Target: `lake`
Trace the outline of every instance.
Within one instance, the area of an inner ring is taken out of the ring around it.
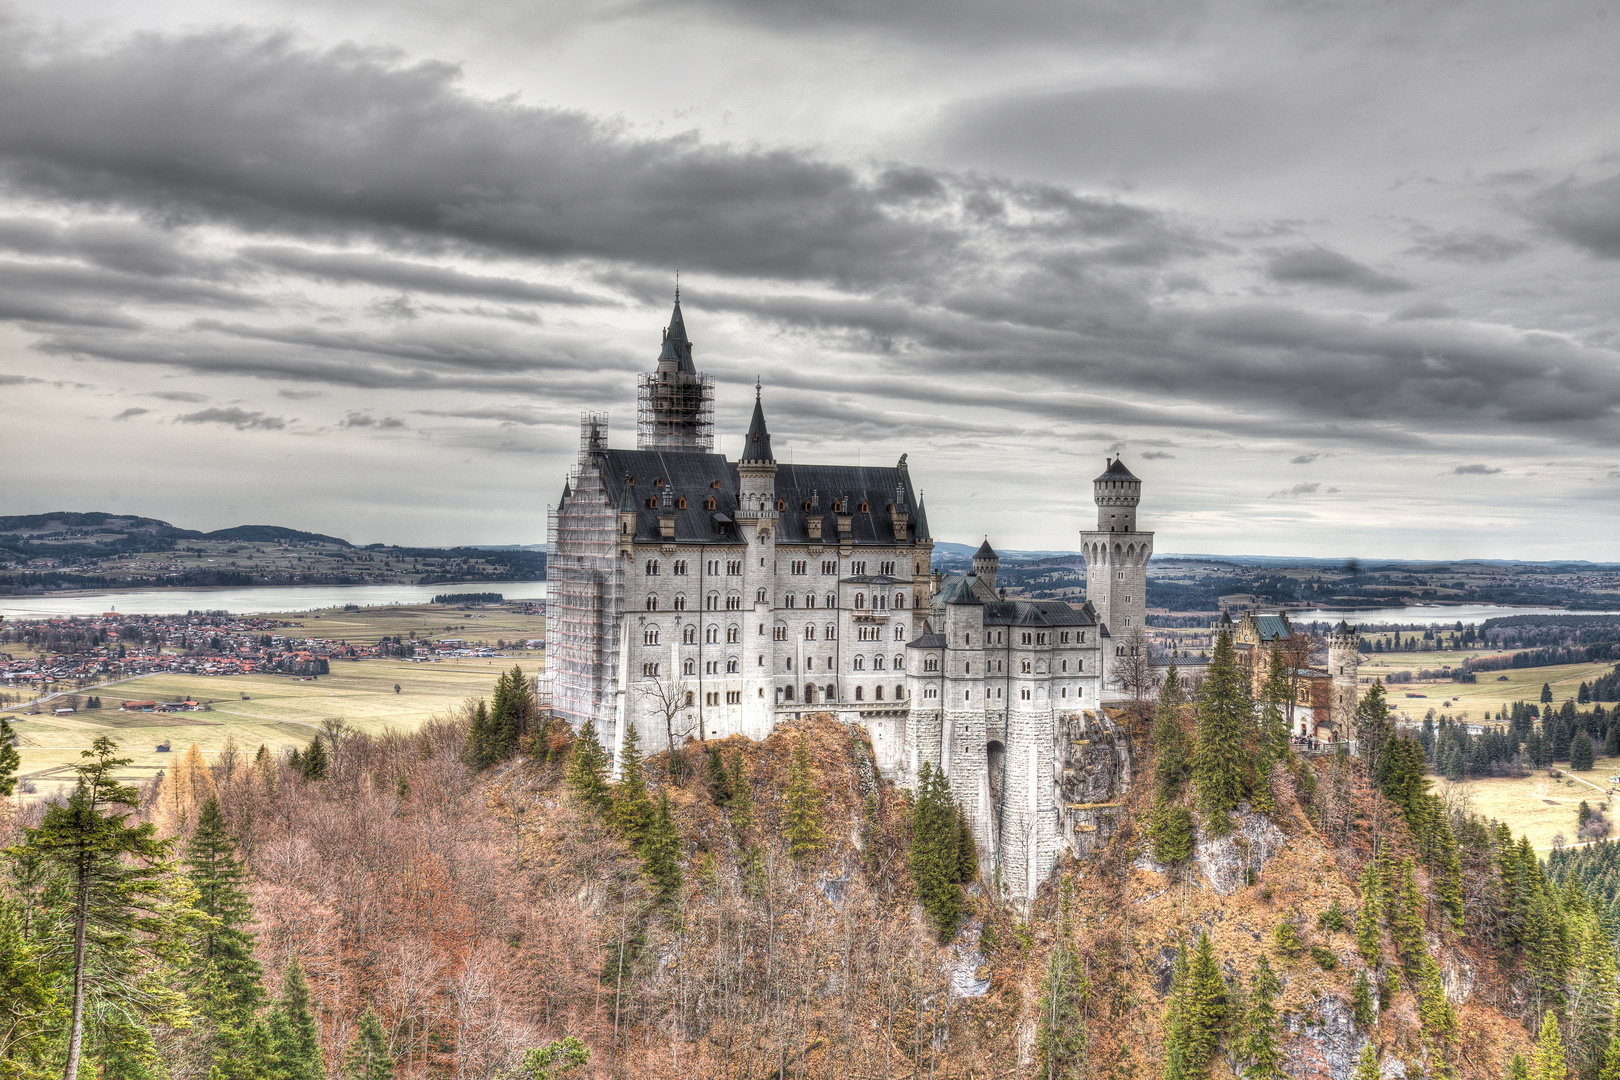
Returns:
[[[1462,604],[1458,605],[1411,605],[1395,607],[1374,607],[1358,609],[1317,609],[1287,610],[1289,619],[1297,624],[1319,621],[1333,623],[1343,620],[1355,625],[1364,623],[1435,624],[1450,626],[1460,620],[1464,625],[1480,623],[1488,619],[1518,615],[1612,615],[1620,613],[1615,611],[1573,611],[1551,607],[1520,607],[1486,604]],[[1267,609],[1257,608],[1263,614]]]
[[[429,603],[436,594],[499,592],[508,600],[545,599],[545,581],[506,582],[502,581],[422,585],[276,586],[205,589],[154,589],[98,592],[73,595],[0,596],[0,614],[8,618],[90,617],[109,611],[147,615],[181,614],[193,610],[221,610],[244,615],[338,608],[346,604],[369,606]]]

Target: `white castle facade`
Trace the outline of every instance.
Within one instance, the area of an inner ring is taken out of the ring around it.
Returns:
[[[627,723],[633,722],[647,753],[693,738],[766,737],[780,720],[824,712],[870,733],[878,768],[904,786],[914,784],[924,762],[945,771],[974,828],[985,860],[1015,897],[1031,896],[1076,832],[1062,789],[1069,735],[1100,720],[1111,658],[1126,647],[1120,630],[1144,626],[1151,535],[1135,528],[1141,482],[1116,460],[1094,482],[1099,524],[1083,536],[1088,567],[1086,603],[1006,599],[997,586],[997,557],[986,541],[966,574],[946,578],[930,573],[933,540],[904,455],[894,467],[788,464],[775,460],[760,391],[739,461],[712,452],[712,382],[695,369],[678,297],[656,370],[641,377],[636,450],[610,448],[605,416],[584,417],[579,459],[551,516],[548,550],[548,671],[554,711],[578,727],[591,721],[616,761]]]

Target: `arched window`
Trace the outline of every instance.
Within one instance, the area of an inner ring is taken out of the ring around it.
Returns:
[[[782,499],[777,500],[776,508],[778,512],[785,511],[786,507],[786,501]],[[789,691],[788,700],[791,700],[791,691]]]
[[[687,658],[683,664],[683,675],[691,676],[696,674],[696,663],[695,659]]]
[[[728,658],[726,665],[726,669],[727,673],[738,673],[740,666],[740,661],[736,658]]]
[[[683,636],[683,644],[696,644],[697,627],[694,625],[684,627]]]
[[[657,645],[659,642],[659,630],[655,627],[644,628],[644,645]]]
[[[939,662],[937,657],[930,656],[925,658],[924,667],[924,672],[937,672],[939,669]]]
[[[853,669],[858,671],[863,670],[865,661],[863,656],[858,655],[853,658]]]
[[[905,694],[903,685],[896,685],[894,692],[894,699],[897,701],[904,700]]]
[[[805,606],[812,609],[816,607],[816,597],[814,593],[806,593],[805,598]]]
[[[1027,701],[1031,699],[1031,690],[1027,688],[1024,688],[1020,690],[1021,700]]]
[[[1021,673],[1030,674],[1032,669],[1031,661],[1027,660],[1021,661]]]
[[[894,628],[894,639],[898,641],[905,641],[905,628],[903,624],[897,623]]]
[[[906,600],[904,592],[896,592],[894,599],[894,607],[897,609],[904,609],[906,605]]]
[[[684,703],[687,708],[691,708],[694,704],[694,692],[688,690],[685,694]]]
[[[649,594],[646,601],[646,610],[650,611],[654,611],[658,610],[658,596]]]
[[[713,511],[717,509],[717,502],[715,498],[711,497],[705,501],[705,508],[708,510]]]
[[[873,666],[874,670],[883,670],[885,667],[885,657],[881,655],[875,655],[873,658]]]
[[[645,565],[644,572],[646,576],[659,576],[659,560],[649,560]]]
[[[728,643],[736,643],[740,641],[740,626],[733,624],[727,627],[726,634],[726,639]]]
[[[904,670],[905,666],[905,659],[903,654],[896,654],[893,659],[893,668],[896,670]]]
[[[855,686],[855,701],[861,701],[864,699],[863,687],[859,686]]]
[[[759,588],[756,593],[756,603],[765,603],[767,591],[765,588]]]
[[[816,628],[814,624],[810,624],[805,626],[805,640],[813,641],[816,637]]]
[[[808,704],[814,702],[816,688],[814,684],[806,683],[803,689],[803,701]]]
[[[824,695],[824,700],[829,701],[833,701],[837,700],[835,684],[828,684],[823,691]]]
[[[683,559],[674,561],[672,573],[678,576],[685,576],[688,572],[688,564],[686,560]]]
[[[826,601],[825,606],[830,609],[837,607],[837,601],[836,594],[830,593],[826,597]]]
[[[718,593],[709,593],[706,599],[706,610],[717,610],[719,606],[719,597]]]
[[[866,598],[864,593],[857,593],[855,597],[855,601],[854,605],[856,609],[864,609],[866,605]]]
[[[796,607],[797,597],[796,599],[796,594],[789,593],[784,596],[784,603],[785,607],[791,609]]]
[[[705,635],[705,641],[708,643],[717,643],[719,639],[719,629],[717,625],[712,624],[706,628]]]
[[[874,700],[880,701],[884,699],[884,694],[882,685],[877,685],[874,689]]]
[[[925,688],[924,693],[925,699],[935,699],[938,695],[938,688],[931,685],[926,687]]]
[[[675,611],[682,611],[686,610],[686,599],[683,593],[675,597],[673,603]]]
[[[824,630],[824,637],[828,640],[834,640],[836,637],[836,628],[835,624],[826,624]]]
[[[792,685],[789,685],[782,688],[783,699],[786,701],[794,701],[794,689]],[[779,505],[779,509],[784,508]]]

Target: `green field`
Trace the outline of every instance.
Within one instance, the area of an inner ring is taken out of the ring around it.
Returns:
[[[1554,767],[1562,774],[1555,779],[1538,770],[1526,779],[1488,778],[1453,784],[1433,779],[1433,790],[1445,797],[1465,799],[1465,805],[1475,813],[1507,823],[1515,836],[1526,834],[1536,848],[1544,849],[1552,847],[1555,835],[1561,832],[1570,844],[1576,840],[1578,806],[1583,799],[1595,808],[1605,803],[1605,791],[1612,787],[1620,794],[1620,785],[1610,785],[1607,778],[1620,774],[1620,758],[1599,758],[1591,770],[1573,773],[1561,765]],[[1615,820],[1620,804],[1611,800],[1610,819]]]
[[[1387,701],[1398,706],[1397,711],[1419,721],[1430,707],[1466,719],[1478,720],[1518,701],[1539,703],[1542,683],[1549,684],[1556,704],[1575,698],[1580,683],[1608,673],[1616,667],[1611,661],[1477,673],[1477,683],[1429,682],[1386,685]],[[1461,652],[1438,652],[1407,654],[1377,654],[1363,661],[1359,672],[1364,679],[1386,676],[1393,671],[1410,671],[1415,675],[1421,669],[1437,669],[1446,664],[1458,667],[1464,658],[1488,654]],[[1424,698],[1406,698],[1407,693],[1424,694]]]
[[[507,652],[499,658],[458,658],[421,664],[396,658],[332,662],[331,673],[308,682],[297,677],[265,674],[220,677],[156,674],[78,693],[98,693],[107,707],[61,717],[13,709],[7,713],[20,739],[21,775],[33,781],[38,796],[49,796],[65,789],[70,767],[98,735],[109,734],[133,763],[126,776],[133,781],[151,777],[194,742],[211,759],[231,736],[241,750],[251,754],[262,744],[277,752],[307,743],[324,720],[337,718],[370,733],[391,727],[410,730],[435,715],[450,713],[470,697],[488,696],[499,673],[517,664],[529,675],[541,672],[543,652]],[[420,639],[453,636],[478,641],[542,638],[544,619],[503,610],[463,612],[427,605],[413,608],[385,607],[297,616],[309,635],[370,643],[385,635],[408,638],[414,629]],[[212,705],[208,711],[161,714],[119,711],[123,700],[177,701],[187,698]],[[163,742],[170,746],[168,754],[155,750]]]

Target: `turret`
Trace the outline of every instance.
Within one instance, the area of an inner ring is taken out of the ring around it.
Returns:
[[[1122,459],[1107,459],[1107,466],[1103,474],[1094,479],[1094,498],[1098,508],[1098,532],[1135,532],[1137,507],[1141,496],[1141,481],[1123,465]]]
[[[744,604],[752,602],[753,626],[745,625],[743,637],[744,714],[743,735],[763,740],[772,728],[778,679],[790,680],[798,674],[787,671],[775,645],[775,529],[779,517],[775,488],[777,468],[762,407],[761,389],[757,381],[755,406],[737,468],[739,487],[736,523],[747,548],[743,567]]]
[[[999,559],[996,553],[990,546],[987,537],[973,557],[972,562],[973,573],[992,591],[996,590],[999,564]]]
[[[637,449],[710,450],[713,445],[713,379],[696,371],[692,353],[693,342],[688,340],[677,289],[671,321],[664,331],[661,351],[654,371],[641,375],[638,385]]]
[[[1359,699],[1359,633],[1342,620],[1328,636],[1328,666],[1332,681],[1331,715],[1337,740],[1354,738],[1354,718]]]

